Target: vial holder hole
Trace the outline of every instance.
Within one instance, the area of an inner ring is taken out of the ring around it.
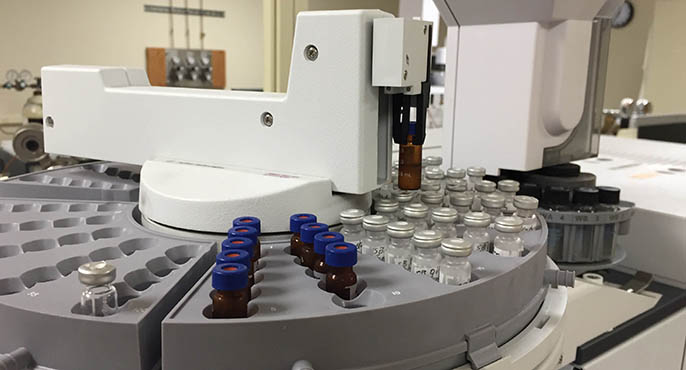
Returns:
[[[38,206],[34,204],[16,204],[12,206],[11,212],[15,213],[28,212],[35,210]]]
[[[105,239],[115,238],[120,236],[125,233],[126,229],[119,227],[114,227],[112,228],[105,228],[94,231],[92,234],[94,240]]]
[[[112,184],[110,189],[113,190],[127,190],[130,188],[132,188],[127,184],[123,184],[115,183],[113,184]]]
[[[106,203],[104,204],[98,205],[97,210],[99,212],[110,212],[122,210],[124,207],[124,205],[120,203]]]
[[[53,178],[50,180],[50,184],[62,186],[68,186],[72,181],[72,179],[68,177],[63,177],[61,178]]]
[[[31,288],[38,283],[47,282],[55,280],[62,276],[58,270],[55,266],[45,266],[43,267],[38,267],[21,274],[20,278],[25,286],[28,288]]]
[[[109,176],[116,176],[118,173],[119,172],[119,168],[115,167],[108,167],[107,169],[106,167],[105,174],[107,174]]]
[[[107,165],[103,164],[88,164],[90,165],[86,165],[82,168],[98,173],[104,173],[107,169],[108,168]]]
[[[135,290],[140,292],[144,291],[154,284],[158,283],[160,280],[159,278],[152,274],[152,272],[146,268],[135,270],[128,273],[124,276],[124,281],[131,287]]]
[[[44,220],[36,220],[34,221],[30,221],[19,224],[19,230],[22,231],[34,231],[44,229],[50,227],[50,223],[48,221]]]
[[[35,252],[47,250],[55,248],[59,246],[58,242],[54,239],[38,239],[22,244],[22,250],[25,252]]]
[[[133,174],[132,171],[126,170],[122,170],[124,171],[120,171],[117,175],[118,177],[126,180],[130,179]]]
[[[146,263],[146,267],[156,276],[162,278],[168,275],[174,270],[178,268],[178,265],[174,264],[169,258],[165,256],[161,256],[151,260]]]
[[[9,278],[0,279],[0,296],[14,294],[23,291],[27,287],[23,284],[21,279],[14,277]]]
[[[110,223],[114,221],[116,216],[112,215],[100,215],[98,216],[92,216],[85,219],[85,223],[89,225],[102,225]]]
[[[344,303],[347,302],[357,302],[359,297],[366,291],[367,286],[367,282],[362,279],[358,279],[355,291],[355,297],[350,300],[344,300],[339,297],[335,294],[328,292],[326,293],[332,294],[334,303],[342,307],[346,308],[350,308],[365,307],[361,305],[361,303]],[[320,289],[326,292],[325,286],[326,282],[324,278],[317,283],[317,285]],[[335,302],[337,301],[344,302],[339,304]],[[384,296],[377,292],[375,293],[380,294],[382,299]],[[357,304],[357,307],[352,307],[356,305]]]
[[[118,301],[118,305],[121,309],[128,301],[137,298],[141,295],[137,291],[131,288],[127,283],[122,281],[123,282],[118,282],[113,284],[117,291]]]
[[[129,255],[133,254],[135,251],[148,249],[156,246],[159,242],[158,240],[150,238],[138,238],[134,239],[130,239],[119,244],[119,247],[124,254]]]
[[[69,183],[70,188],[71,187],[89,187],[91,183],[91,181],[83,179],[76,179]]]
[[[189,261],[190,259],[195,257],[199,254],[202,247],[199,245],[195,245],[190,244],[186,245],[182,245],[170,248],[165,251],[165,255],[177,265],[182,265]]]
[[[17,255],[21,253],[21,248],[17,245],[0,245],[0,258],[4,258],[11,257]]]
[[[61,275],[66,277],[79,268],[82,264],[92,261],[86,256],[75,256],[63,260],[57,263],[56,266]]]
[[[100,181],[93,181],[89,186],[90,188],[101,189],[106,189],[109,187],[109,183],[104,182]]]
[[[40,207],[40,212],[55,212],[61,210],[63,206],[62,204],[45,204]]]
[[[350,300],[344,300],[334,294],[333,294],[331,299],[333,304],[334,304],[345,309],[353,309],[358,308],[380,306],[384,304],[386,300],[383,294],[371,289],[367,289],[366,282],[361,279],[358,283],[356,294],[357,293],[356,297]]]
[[[69,234],[61,237],[57,240],[60,246],[81,244],[93,241],[93,239],[89,233],[72,233],[74,234]]]
[[[53,226],[56,228],[67,228],[74,227],[79,225],[83,223],[83,218],[77,217],[72,217],[70,218],[64,218],[53,221]]]
[[[0,224],[0,233],[4,233],[12,231],[15,231],[17,228],[17,224],[15,223],[2,223],[4,224]]]
[[[81,204],[71,204],[68,208],[68,212],[82,212],[91,211],[93,206],[93,204],[89,204],[83,203]]]
[[[251,301],[249,302],[248,303],[248,309],[247,318],[249,318],[257,314],[259,310],[259,306]],[[202,312],[202,313],[205,318],[214,320],[215,318],[212,317],[212,304],[210,304],[204,308]],[[228,318],[230,319],[217,319],[220,320],[236,320],[234,319]]]
[[[93,261],[101,261],[112,260],[120,258],[124,256],[123,252],[117,247],[104,247],[106,248],[101,248],[94,251],[89,254],[90,259]]]
[[[30,182],[34,182],[38,183],[47,184],[52,180],[52,177],[48,175],[42,174],[38,174],[36,175],[32,175],[21,177],[18,179],[21,181]]]

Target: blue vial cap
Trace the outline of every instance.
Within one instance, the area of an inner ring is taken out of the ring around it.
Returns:
[[[254,227],[257,231],[259,236],[260,233],[261,235],[261,222],[259,218],[250,216],[245,216],[243,217],[239,217],[233,220],[233,225],[234,227],[241,226],[249,226]]]
[[[325,263],[330,266],[337,267],[349,267],[354,266],[357,262],[357,249],[355,245],[347,242],[338,242],[334,243],[331,243],[326,246]]]
[[[250,239],[257,244],[259,232],[254,227],[250,226],[237,226],[229,229],[228,234],[229,237],[245,237]]]
[[[216,265],[212,271],[212,288],[219,290],[234,291],[244,289],[248,284],[248,269],[245,265],[234,263],[226,263],[224,264]]]
[[[303,224],[308,223],[312,223],[317,221],[317,217],[313,214],[301,213],[297,213],[299,214],[294,214],[290,216],[290,231],[293,233],[300,233],[300,228]]]
[[[416,135],[416,122],[410,122],[409,127],[408,134],[413,136]]]
[[[314,236],[319,233],[328,231],[328,225],[323,223],[319,223],[313,222],[315,223],[307,223],[302,225],[300,229],[301,240],[305,243],[312,244],[314,241]]]
[[[247,267],[250,267],[251,261],[249,253],[243,250],[235,249],[226,249],[219,253],[216,257],[216,264],[218,265],[226,263],[236,263],[244,265]]]
[[[221,246],[222,251],[230,249],[236,249],[246,251],[252,259],[254,250],[253,248],[255,244],[253,240],[249,238],[243,237],[230,237],[222,241]]]
[[[321,232],[314,236],[314,252],[321,255],[325,255],[325,248],[327,244],[338,242],[343,242],[344,240],[343,235],[337,232]]]

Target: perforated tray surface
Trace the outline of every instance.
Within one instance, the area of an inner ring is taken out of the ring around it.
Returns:
[[[76,165],[50,170],[30,173],[12,178],[5,181],[0,181],[0,197],[48,199],[108,200],[134,202],[138,201],[141,166],[102,161]]]
[[[28,348],[38,364],[59,369],[93,369],[98,368],[151,369],[160,361],[160,326],[161,320],[213,263],[217,251],[216,243],[172,237],[143,229],[134,218],[136,203],[21,199],[0,198],[0,352],[8,352],[20,347]],[[83,262],[107,260],[117,267],[116,286],[121,307],[115,315],[104,317],[92,317],[79,314],[80,293],[85,288],[78,280],[76,270]]]
[[[465,335],[480,336],[484,331],[493,333],[493,340],[499,345],[509,340],[529,323],[538,310],[546,291],[543,276],[547,261],[544,242],[547,232],[545,225],[543,230],[526,232],[524,238],[528,253],[523,257],[503,257],[480,251],[469,256],[473,267],[472,283],[458,287],[440,284],[425,276],[410,273],[399,266],[386,264],[371,256],[362,255],[354,269],[358,276],[358,297],[347,302],[321,289],[317,280],[287,252],[285,243],[263,243],[259,269],[249,305],[250,317],[242,319],[211,319],[211,273],[207,273],[163,321],[163,368],[167,370],[196,368],[209,369],[289,369],[298,360],[309,360],[316,369],[382,368],[386,369],[451,368],[465,363],[468,347]],[[475,350],[486,343],[475,343],[471,349]]]

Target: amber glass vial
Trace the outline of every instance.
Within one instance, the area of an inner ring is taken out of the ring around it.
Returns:
[[[248,316],[248,303],[249,299],[246,287],[248,284],[248,271],[247,267],[241,264],[233,263],[228,263],[215,266],[212,272],[212,285],[215,290],[211,293],[212,301],[212,318],[244,318]]]
[[[407,144],[400,144],[399,149],[398,187],[403,190],[415,190],[420,189],[421,185],[422,171],[422,146],[413,144],[412,143],[413,136],[411,134],[407,139]]]
[[[317,217],[313,214],[301,213],[291,215],[290,220],[290,230],[293,234],[291,238],[290,245],[290,254],[296,256],[300,257],[300,253],[302,246],[302,242],[300,234],[300,227],[304,224],[309,223],[313,223],[317,221]]]
[[[301,226],[300,232],[302,243],[300,254],[300,264],[311,269],[313,268],[315,257],[316,255],[314,249],[314,238],[317,234],[328,231],[328,225],[323,223],[308,223]]]
[[[312,268],[314,276],[319,279],[325,281],[328,268],[325,262],[325,247],[329,244],[344,241],[344,236],[337,232],[321,232],[323,233],[316,234],[314,238],[314,248],[315,256],[313,266]]]
[[[342,299],[347,300],[355,298],[357,291],[357,277],[352,267],[357,263],[357,250],[356,246],[350,243],[342,242],[327,244],[326,249],[325,262],[328,267],[325,287],[326,291],[333,293]]]

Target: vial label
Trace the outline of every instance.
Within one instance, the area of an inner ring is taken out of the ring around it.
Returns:
[[[433,279],[437,281],[439,277],[439,268],[436,266],[418,265],[413,263],[412,266],[411,272],[418,274],[431,276],[430,277]]]
[[[489,251],[490,249],[490,242],[488,241],[481,241],[483,242],[478,242],[473,245],[474,250],[481,251]]]
[[[494,248],[493,253],[495,255],[507,257],[520,257],[521,255],[520,251],[508,250],[504,249]]]
[[[402,266],[405,270],[410,271],[411,265],[411,258],[408,254],[408,256],[388,256],[388,258],[387,262],[393,264]]]
[[[386,260],[385,259],[385,246],[377,246],[373,248],[373,253],[376,257],[382,261]]]
[[[361,254],[362,253],[362,249],[363,245],[362,240],[358,241],[354,243],[356,245],[357,251],[357,252]]]
[[[457,276],[446,274],[441,271],[439,271],[439,282],[444,284],[456,286],[462,285],[466,284],[470,282],[470,276]]]

